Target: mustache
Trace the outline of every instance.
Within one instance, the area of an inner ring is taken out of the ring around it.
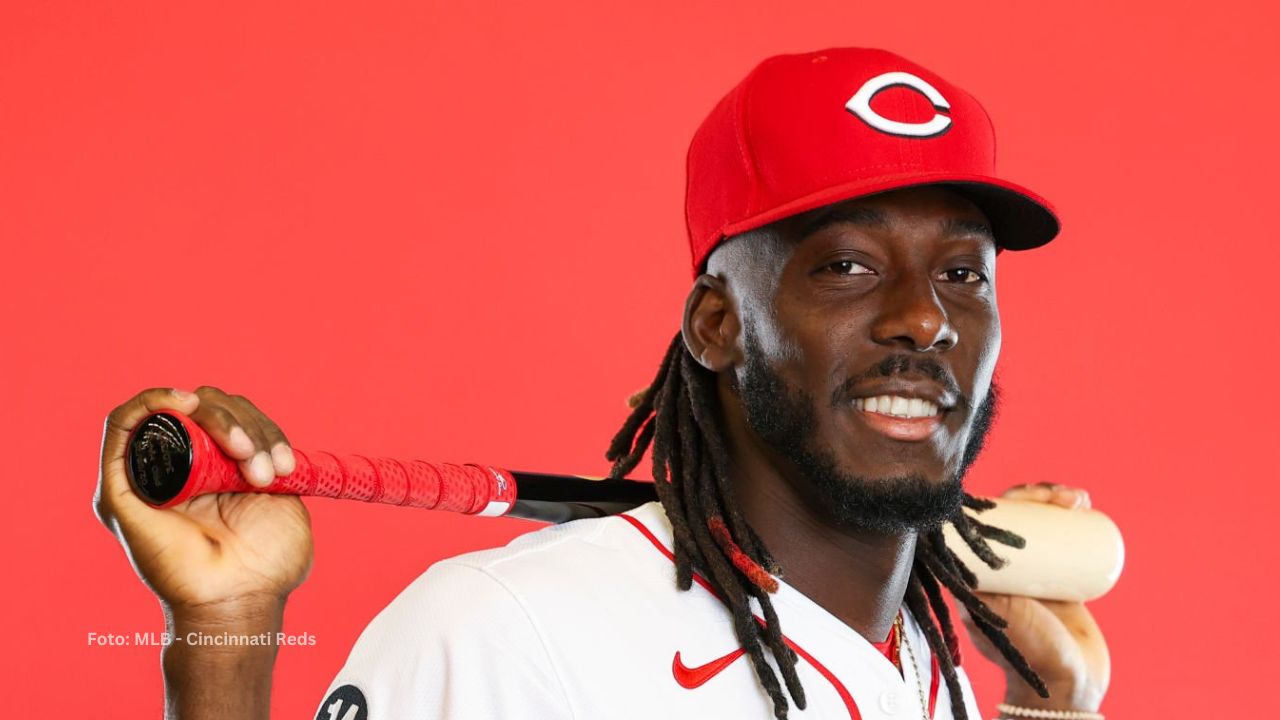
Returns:
[[[888,356],[868,369],[847,379],[833,392],[832,403],[836,407],[852,402],[854,389],[858,385],[871,380],[909,374],[928,378],[939,384],[943,389],[957,398],[957,408],[969,410],[972,406],[970,397],[961,391],[960,386],[948,369],[932,357],[914,357],[902,354]]]

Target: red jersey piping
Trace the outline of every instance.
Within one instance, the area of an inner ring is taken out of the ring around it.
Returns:
[[[851,694],[839,679],[826,667],[783,633],[784,643],[809,664],[831,684],[845,705],[851,720],[861,720],[861,713]],[[616,516],[625,520],[649,540],[651,544],[674,563],[674,555],[652,532],[649,528],[633,516],[624,514]],[[936,706],[939,670],[936,658],[931,656],[931,682],[928,713],[932,719]],[[706,580],[697,573],[693,573],[692,579],[714,596],[719,597]],[[756,615],[755,620],[762,626],[767,625],[763,619]]]

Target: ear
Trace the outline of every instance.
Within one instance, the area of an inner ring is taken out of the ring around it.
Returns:
[[[687,297],[682,326],[682,335],[686,346],[693,358],[704,367],[714,372],[719,372],[740,363],[742,359],[738,342],[741,325],[735,302],[722,278],[703,273],[695,279],[694,284]]]

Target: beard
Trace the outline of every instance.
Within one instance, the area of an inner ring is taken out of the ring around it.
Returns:
[[[840,524],[881,533],[926,532],[940,526],[960,511],[964,498],[963,477],[979,455],[996,414],[999,392],[995,382],[977,407],[958,470],[949,477],[931,480],[919,474],[871,479],[842,471],[832,451],[816,445],[816,401],[808,393],[788,385],[765,361],[761,348],[749,327],[743,325],[746,360],[734,385],[743,405],[748,425],[766,445],[796,468],[807,481],[829,516]],[[961,392],[945,369],[932,358],[893,356],[842,385],[831,400],[834,407],[849,402],[848,389],[866,379],[913,371],[942,383],[960,397],[956,409],[968,409],[972,401]]]

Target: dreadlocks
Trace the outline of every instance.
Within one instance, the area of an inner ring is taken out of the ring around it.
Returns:
[[[767,646],[780,670],[783,684],[799,709],[807,705],[796,671],[797,656],[784,640],[770,596],[776,589],[781,570],[738,510],[728,472],[729,459],[722,434],[713,373],[695,362],[677,331],[651,385],[631,399],[633,410],[611,443],[605,457],[613,463],[610,478],[622,479],[638,465],[648,447],[652,444],[652,469],[657,495],[673,528],[677,588],[688,591],[696,568],[731,613],[736,636],[752,661],[757,677],[772,700],[776,719],[787,718],[788,700],[763,650]],[[976,577],[946,544],[940,527],[919,536],[905,603],[922,628],[946,683],[957,720],[968,720],[956,669],[960,659],[958,639],[941,590],[943,586],[968,610],[975,624],[1041,697],[1048,697],[1047,687],[1002,631],[1008,624],[975,595]],[[1005,562],[992,551],[988,539],[1013,547],[1023,547],[1023,539],[1010,532],[981,523],[958,510],[948,519],[968,547],[985,563],[996,569]],[[995,506],[991,501],[966,494],[962,506],[979,512]],[[756,598],[765,618],[757,622],[749,599]]]

